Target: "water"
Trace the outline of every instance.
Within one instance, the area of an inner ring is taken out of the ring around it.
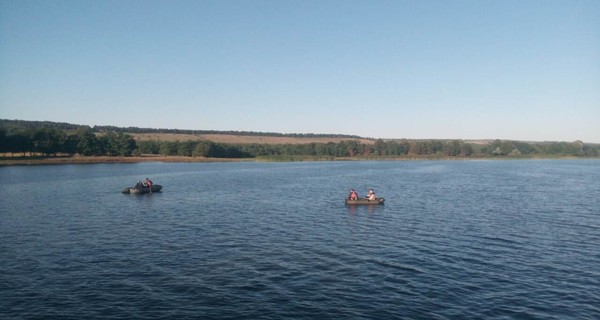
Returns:
[[[160,163],[0,167],[0,319],[385,319],[600,319],[600,160],[539,160],[535,161],[447,161],[255,163]],[[385,206],[346,207],[342,200],[353,186],[363,195],[370,187],[387,200]],[[149,195],[123,195],[120,190],[147,176],[164,187],[163,192]]]

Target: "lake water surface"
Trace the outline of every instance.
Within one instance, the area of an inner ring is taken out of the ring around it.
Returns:
[[[521,160],[517,161],[415,161],[260,163],[154,163],[0,167],[0,319],[432,319],[600,319],[600,160]],[[346,206],[343,199],[352,187],[364,195],[370,187],[387,200],[384,206]],[[163,192],[149,195],[124,195],[121,189],[147,177],[164,187]]]

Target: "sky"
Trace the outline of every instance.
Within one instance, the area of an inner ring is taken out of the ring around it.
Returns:
[[[377,138],[438,139],[494,139],[530,141],[581,141],[600,144],[600,1],[508,0],[435,1],[323,0],[220,0],[213,1],[93,0],[52,1],[0,0],[0,119],[10,119],[63,122],[86,125],[203,130],[223,130],[290,133],[346,134]]]

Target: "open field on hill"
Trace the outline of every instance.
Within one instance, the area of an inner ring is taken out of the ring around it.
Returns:
[[[208,140],[216,143],[231,144],[298,144],[321,143],[327,143],[329,142],[338,143],[342,141],[354,140],[364,144],[373,144],[375,140],[365,139],[359,139],[332,137],[331,138],[317,137],[310,137],[305,138],[301,137],[258,136],[233,135],[227,134],[200,134],[196,135],[190,134],[160,133],[129,133],[137,141],[146,141],[150,140],[161,141],[195,141]]]

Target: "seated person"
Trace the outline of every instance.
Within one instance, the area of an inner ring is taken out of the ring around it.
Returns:
[[[368,194],[367,193],[366,199],[370,200],[371,201],[376,199],[376,196],[373,190],[374,189],[369,189]]]
[[[350,200],[358,200],[358,196],[357,192],[353,189],[352,188],[348,196],[349,201]]]

